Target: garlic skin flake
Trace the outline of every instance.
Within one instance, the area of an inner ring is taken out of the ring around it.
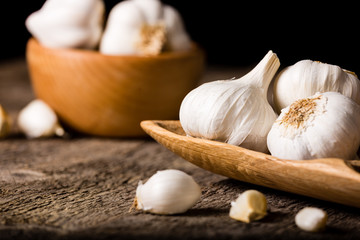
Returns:
[[[103,30],[103,21],[105,10],[105,6],[103,0],[47,0],[44,4],[41,9],[31,14],[26,20],[25,24],[29,32],[44,46],[54,48],[81,48],[94,49],[99,43]]]
[[[340,68],[339,66],[308,60],[303,60],[282,70],[276,77],[274,81],[273,94],[275,106],[279,112],[282,109],[288,106],[296,100],[312,96],[313,95],[318,92],[338,92],[352,99],[360,105],[360,81],[354,73]]]
[[[248,190],[239,195],[235,202],[231,202],[231,206],[229,216],[234,219],[240,221],[247,223],[258,220],[262,219],[267,213],[267,204],[266,197],[260,192],[256,190]]]
[[[109,55],[159,55],[163,50],[174,51],[183,51],[191,49],[191,40],[184,28],[181,16],[176,9],[170,6],[163,4],[158,0],[127,0],[117,4],[111,9],[103,36],[100,45],[100,52]]]
[[[327,220],[327,213],[321,209],[313,207],[305,207],[296,214],[295,218],[295,222],[297,226],[301,229],[305,231],[312,232],[316,232],[321,231],[325,228]]]
[[[206,83],[192,90],[183,100],[180,109],[179,115],[181,124],[187,135],[195,137],[225,142],[234,145],[238,145],[250,149],[263,152],[267,152],[266,137],[271,127],[277,116],[267,100],[267,93],[268,87],[280,64],[279,60],[274,52],[269,51],[266,55],[253,70],[241,78],[234,80],[223,80]]]
[[[181,171],[170,169],[168,170],[159,171],[155,174],[144,184],[140,181],[136,190],[135,204],[136,208],[151,213],[168,215],[173,214],[177,214],[185,212],[193,206],[201,198],[201,191],[200,187],[191,176]]]
[[[267,143],[271,154],[276,157],[284,159],[301,160],[323,158],[332,158],[353,159],[360,144],[360,106],[351,99],[337,92],[327,92],[325,93],[318,93],[313,96],[295,101],[294,103],[282,110],[280,115],[273,125],[267,137]]]
[[[29,138],[35,138],[50,137],[54,135],[63,136],[65,133],[64,129],[59,125],[58,119],[54,111],[44,102],[42,100],[36,99],[31,102],[21,110],[18,116],[17,121],[20,131],[25,134]]]
[[[3,138],[7,137],[9,135],[11,128],[11,120],[9,116],[3,107],[0,104],[0,139]]]

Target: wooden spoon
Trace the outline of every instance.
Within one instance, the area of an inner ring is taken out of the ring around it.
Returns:
[[[158,142],[190,162],[208,171],[235,179],[280,190],[347,205],[356,207],[360,207],[360,174],[355,171],[354,167],[359,166],[359,161],[354,160],[350,161],[333,158],[300,161],[296,160],[286,160],[277,158],[270,155],[235,146],[225,143],[186,136],[179,121],[142,121],[141,126],[147,134],[148,134]]]

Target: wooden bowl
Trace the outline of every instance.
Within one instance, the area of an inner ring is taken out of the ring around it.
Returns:
[[[28,42],[26,56],[34,92],[37,97],[43,100],[53,108],[63,122],[78,131],[91,135],[120,137],[129,136],[141,136],[145,135],[140,126],[141,120],[154,119],[178,119],[179,108],[182,100],[188,92],[194,88],[200,79],[203,71],[204,63],[204,53],[194,45],[193,50],[186,52],[180,52],[164,53],[158,56],[110,56],[101,54],[97,51],[73,49],[53,49],[42,46],[32,37]]]

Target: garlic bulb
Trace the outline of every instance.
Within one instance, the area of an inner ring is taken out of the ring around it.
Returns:
[[[11,121],[9,116],[3,107],[0,104],[0,138],[4,138],[8,136],[10,132],[11,126]]]
[[[317,232],[322,230],[325,228],[327,219],[327,213],[321,209],[313,207],[305,207],[296,214],[295,218],[295,222],[297,226],[301,229],[305,231],[313,232]]]
[[[107,23],[100,45],[100,52],[109,55],[156,55],[165,49],[172,51],[178,51],[189,50],[191,46],[191,41],[184,28],[182,20],[178,12],[173,7],[163,4],[158,0],[127,0],[117,4],[110,12]]]
[[[327,92],[325,93],[318,93],[313,96],[295,101],[294,103],[282,110],[280,115],[273,125],[268,135],[267,141],[268,147],[272,155],[280,158],[297,160],[323,158],[334,158],[351,159],[355,157],[358,148],[360,144],[360,106],[348,97],[336,92]]]
[[[64,136],[65,132],[58,122],[58,119],[55,113],[46,103],[41,100],[36,99],[31,102],[24,108],[20,112],[17,120],[19,128],[28,138],[34,138],[49,137],[55,135],[60,136]]]
[[[258,220],[262,219],[267,213],[267,203],[266,198],[261,192],[254,190],[248,190],[239,195],[235,202],[231,202],[231,206],[229,216],[234,219],[240,221],[248,223]]]
[[[296,100],[312,96],[317,92],[339,92],[346,96],[351,98],[360,105],[360,81],[354,73],[342,69],[338,66],[309,60],[304,60],[298,62],[294,65],[288,67],[282,70],[275,78],[273,91],[275,108],[279,111],[289,105]]]
[[[32,13],[26,20],[26,26],[29,31],[42,45],[55,48],[88,48],[93,49],[98,45],[103,30],[102,27],[105,8],[104,4],[102,0],[47,0],[39,11]]]
[[[185,212],[194,205],[199,199],[201,195],[201,190],[198,184],[194,181],[192,177],[182,171],[170,169],[170,170],[159,171],[155,174],[144,184],[140,181],[136,191],[136,195],[135,202],[136,208],[149,212],[157,214],[176,214]]]
[[[232,80],[223,80],[206,83],[191,91],[183,100],[180,109],[180,121],[183,128],[187,135],[195,137],[220,141],[258,151],[267,152],[266,140],[266,136],[277,116],[267,100],[267,92],[269,84],[280,65],[279,59],[271,50],[266,55],[254,69],[240,79]]]

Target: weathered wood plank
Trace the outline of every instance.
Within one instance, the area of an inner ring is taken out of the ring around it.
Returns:
[[[35,239],[108,239],[112,238],[123,239],[200,239],[360,239],[360,211],[357,209],[274,190],[225,178],[203,170],[185,161],[149,138],[139,139],[121,139],[99,138],[76,135],[70,139],[28,140],[15,132],[9,139],[0,141],[0,239],[14,239],[18,238]],[[134,211],[129,212],[139,179],[145,180],[157,171],[168,168],[180,169],[192,175],[202,188],[202,199],[185,214],[172,216],[160,216]],[[33,97],[27,75],[24,60],[0,64],[0,104],[4,104],[13,115]],[[235,221],[228,217],[230,202],[246,189],[256,189],[264,193],[268,201],[269,213],[263,220],[247,224]],[[295,226],[294,219],[295,213],[305,206],[321,207],[329,213],[328,228],[322,233],[315,234],[303,232]],[[205,77],[218,76],[231,77],[232,71],[209,71]],[[15,97],[16,92],[22,93]]]

